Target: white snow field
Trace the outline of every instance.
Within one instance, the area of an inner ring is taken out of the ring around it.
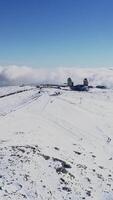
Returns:
[[[92,89],[88,92],[77,92],[68,90],[45,88],[39,93],[38,89],[34,87],[22,92],[3,97],[3,95],[18,91],[21,88],[15,87],[2,87],[0,90],[0,114],[0,200],[84,200],[113,200],[113,90],[107,89],[106,90]],[[56,92],[60,92],[60,94],[56,96]]]

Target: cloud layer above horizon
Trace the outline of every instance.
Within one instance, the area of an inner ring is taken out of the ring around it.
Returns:
[[[9,66],[3,67],[5,66],[0,66],[0,86],[11,85],[30,84],[53,83],[56,84],[62,84],[66,82],[68,77],[71,77],[74,82],[74,84],[81,84],[83,79],[86,77],[88,78],[90,85],[94,85],[94,86],[98,84],[104,85],[110,88],[113,88],[113,68],[64,68],[62,67],[54,69],[42,69],[32,68],[25,66],[19,67],[21,66]]]

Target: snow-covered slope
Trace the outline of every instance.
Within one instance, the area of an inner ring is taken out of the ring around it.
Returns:
[[[113,116],[113,90],[100,90],[92,89],[92,91],[79,93],[80,92],[50,89],[45,88],[39,93],[38,89],[34,88],[31,90],[9,96],[0,99],[0,200],[21,200],[25,199],[30,200],[80,200],[84,199],[105,200],[113,200]],[[59,96],[55,92],[60,92]]]

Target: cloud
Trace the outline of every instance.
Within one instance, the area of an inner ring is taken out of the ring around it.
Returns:
[[[82,82],[83,78],[87,77],[90,83],[91,84],[95,85],[100,84],[104,85],[110,88],[113,88],[113,68],[99,68],[101,69],[93,68],[88,69],[84,68],[66,68],[62,67],[53,69],[48,69],[32,68],[25,66],[18,66],[14,65],[16,66],[9,66],[3,67],[5,66],[0,66],[0,86],[7,85],[11,85],[30,84],[49,83],[62,83],[66,82],[67,78],[70,77],[73,79],[74,83],[74,84],[78,84]]]

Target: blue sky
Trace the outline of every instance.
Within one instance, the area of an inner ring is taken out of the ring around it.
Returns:
[[[68,67],[106,67],[113,66],[113,0],[0,0],[0,65],[10,65],[14,64],[19,65],[24,65],[36,67],[42,67],[46,68],[51,67],[61,67],[59,66]]]

